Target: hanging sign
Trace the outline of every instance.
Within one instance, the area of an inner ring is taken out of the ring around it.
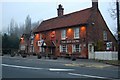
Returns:
[[[40,40],[39,42],[38,40],[38,46],[42,46],[42,44],[44,40]]]

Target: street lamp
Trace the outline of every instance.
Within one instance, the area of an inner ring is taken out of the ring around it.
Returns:
[[[120,27],[119,20],[120,22],[119,17],[119,0],[116,0],[116,4],[117,8],[116,6],[117,10],[117,23],[118,35],[118,60],[120,60]]]

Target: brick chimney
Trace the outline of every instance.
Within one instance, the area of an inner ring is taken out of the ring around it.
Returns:
[[[98,8],[98,0],[92,0],[92,8]]]
[[[64,7],[63,9],[61,4],[60,3],[57,10],[58,12],[57,11],[58,15],[58,16],[62,16],[64,12]]]

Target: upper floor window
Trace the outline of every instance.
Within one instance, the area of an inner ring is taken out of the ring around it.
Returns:
[[[61,39],[66,39],[66,30],[62,30],[61,33]]]
[[[107,38],[107,31],[103,31],[103,40],[105,40],[106,42]]]
[[[31,38],[32,41],[34,39],[34,35],[32,34],[30,38]]]
[[[81,48],[79,44],[75,44],[74,46],[73,44],[72,51],[73,52],[81,52]]]
[[[79,38],[79,28],[74,28],[74,36],[75,40],[77,38]]]
[[[42,38],[42,34],[40,34],[40,41]]]
[[[34,43],[32,39],[31,41],[31,45]]]

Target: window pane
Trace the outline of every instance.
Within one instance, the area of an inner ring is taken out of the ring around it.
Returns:
[[[79,38],[79,28],[75,28],[74,31],[74,38]]]
[[[81,50],[80,45],[78,44],[74,45],[73,46],[73,52],[80,52]]]
[[[66,30],[62,30],[61,33],[61,38],[64,39],[65,39],[66,35]]]
[[[79,45],[75,45],[76,51],[77,52],[79,52]]]
[[[107,40],[107,32],[105,31],[103,31],[103,40]]]
[[[67,46],[65,45],[60,46],[63,48],[61,48],[62,50],[60,51],[64,52],[67,52]]]

